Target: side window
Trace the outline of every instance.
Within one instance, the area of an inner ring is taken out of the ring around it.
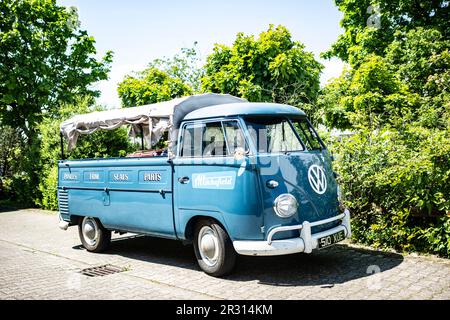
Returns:
[[[202,138],[202,134],[204,130],[205,124],[189,124],[185,126],[184,131],[182,137],[182,146],[180,155],[183,157],[202,157],[202,143],[201,145]]]
[[[234,156],[236,150],[246,152],[248,149],[243,133],[237,121],[223,121],[223,126],[226,138],[228,155]]]
[[[225,156],[227,153],[227,148],[221,122],[211,122],[209,123],[200,123],[188,124],[184,129],[182,141],[182,147],[180,155],[183,157],[204,157]]]
[[[203,133],[202,145],[203,153],[203,157],[220,156],[226,156],[227,152],[224,134],[222,128],[221,122],[212,122],[210,123],[206,123],[205,129]]]

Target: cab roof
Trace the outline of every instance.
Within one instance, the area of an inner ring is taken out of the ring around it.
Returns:
[[[220,117],[239,116],[277,115],[292,116],[306,116],[306,114],[301,110],[295,107],[283,104],[273,103],[247,103],[234,103],[212,106],[198,109],[187,114],[184,118],[184,120],[191,120]]]

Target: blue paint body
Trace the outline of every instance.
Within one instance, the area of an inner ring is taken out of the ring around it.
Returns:
[[[327,150],[309,150],[287,153],[258,154],[254,145],[248,137],[248,131],[241,116],[250,115],[281,115],[299,118],[306,117],[300,109],[284,105],[260,103],[238,103],[200,109],[190,113],[184,119],[185,123],[202,121],[206,119],[238,119],[251,150],[248,156],[238,159],[233,157],[195,158],[185,158],[178,156],[170,160],[166,157],[101,159],[95,160],[70,160],[58,161],[59,171],[58,189],[61,215],[64,220],[74,222],[76,217],[85,216],[97,217],[107,229],[133,232],[175,239],[189,239],[190,220],[197,217],[212,217],[223,225],[232,240],[265,240],[271,228],[321,220],[338,215],[337,187],[331,166],[331,160]],[[298,212],[289,218],[281,218],[276,215],[273,208],[274,199],[282,193],[290,193],[295,196],[299,204]],[[308,180],[308,168],[314,164],[319,165],[326,173],[327,187],[326,192],[320,195],[313,191]],[[275,240],[299,236],[298,230],[276,233]],[[312,229],[316,232],[335,227],[335,222]],[[275,180],[280,184],[272,190],[266,186],[268,180]],[[188,183],[181,183],[177,180],[183,177],[191,179]]]

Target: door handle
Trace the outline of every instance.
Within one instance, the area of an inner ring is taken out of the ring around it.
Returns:
[[[186,177],[180,177],[178,180],[179,182],[183,184],[187,184],[189,181],[190,180],[189,177],[185,176]]]

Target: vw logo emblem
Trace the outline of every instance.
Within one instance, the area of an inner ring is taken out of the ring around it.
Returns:
[[[317,165],[311,165],[308,171],[308,179],[311,186],[314,191],[319,194],[324,194],[327,188],[327,182],[325,173],[323,168]]]

